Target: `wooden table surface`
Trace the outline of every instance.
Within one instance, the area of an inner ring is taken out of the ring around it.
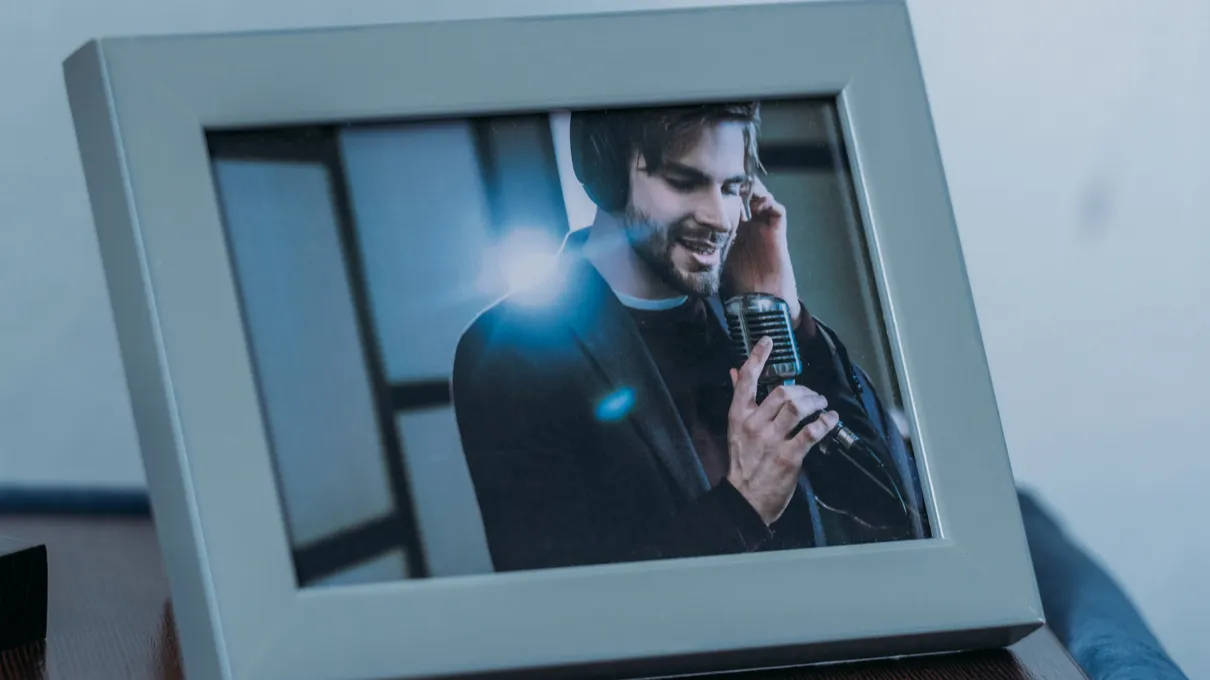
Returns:
[[[0,680],[111,680],[182,679],[167,585],[151,521],[140,518],[42,517],[0,516],[0,535],[43,543],[47,546],[49,569],[48,631],[46,641],[0,653]],[[1009,649],[911,659],[822,666],[816,668],[719,676],[740,680],[767,678],[778,680],[936,680],[960,678],[991,680],[1052,680],[1085,678],[1062,646],[1048,630],[1042,629]]]

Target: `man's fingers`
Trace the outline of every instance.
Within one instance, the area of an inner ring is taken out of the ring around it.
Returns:
[[[803,391],[792,393],[791,398],[782,405],[772,423],[772,429],[781,437],[788,438],[802,422],[806,418],[823,411],[827,408],[827,400],[822,396],[803,387]]]
[[[751,379],[754,387],[764,367],[765,362],[771,353],[773,346],[773,339],[765,335],[755,344],[748,358],[740,369],[741,377],[747,377]]]
[[[780,385],[770,392],[750,418],[764,426],[771,427],[782,413],[788,411],[801,410],[807,405],[805,401],[819,395],[807,387],[799,385]],[[823,407],[802,411],[801,415],[791,423],[791,427],[811,413]],[[792,417],[793,413],[786,413],[786,418]],[[782,434],[788,435],[788,431],[783,430]]]
[[[839,421],[839,415],[834,411],[828,411],[813,422],[807,425],[793,438],[789,442],[793,454],[799,456],[805,456],[808,450],[824,438],[836,425]]]
[[[748,416],[745,422],[747,427],[756,435],[768,431],[773,421],[784,405],[793,398],[793,390],[798,388],[795,386],[778,386],[772,390],[754,410]]]
[[[751,191],[754,196],[769,196],[770,192],[759,177],[753,176],[751,183]]]
[[[764,336],[753,348],[748,358],[738,371],[732,405],[734,409],[738,407],[745,411],[755,404],[757,390],[759,378],[772,349],[772,340]],[[741,414],[733,411],[732,415],[736,416]]]
[[[747,202],[748,207],[746,221],[751,219],[755,216],[763,215],[767,217],[771,215],[785,218],[786,210],[784,206],[776,201],[769,191],[758,178],[754,178],[751,189],[750,198]]]

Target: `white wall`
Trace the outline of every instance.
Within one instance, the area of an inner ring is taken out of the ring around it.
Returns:
[[[1210,506],[1204,486],[1210,472],[1205,425],[1210,408],[1210,318],[1204,301],[1210,292],[1210,20],[1210,4],[1203,0],[1028,0],[961,2],[912,3],[921,56],[1014,470],[1020,480],[1037,488],[1124,583],[1158,634],[1190,677],[1210,677],[1210,650],[1203,641],[1210,630],[1210,534],[1205,525]]]
[[[1166,644],[1192,677],[1210,676],[1210,652],[1204,644],[1210,560],[1202,518],[1210,515],[1202,483],[1210,474],[1200,423],[1205,421],[1210,363],[1202,357],[1210,325],[1200,300],[1210,292],[1210,132],[1210,4],[1202,0],[909,0],[1010,451],[1020,480],[1038,489],[1123,582]],[[726,4],[720,0],[364,0],[355,4],[304,0],[9,0],[0,4],[0,411],[0,482],[139,485],[142,474],[58,64],[72,49],[95,35],[293,27],[495,14]]]

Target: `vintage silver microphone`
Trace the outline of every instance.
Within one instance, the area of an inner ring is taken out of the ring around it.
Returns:
[[[773,348],[758,381],[757,398],[758,404],[778,385],[793,385],[803,369],[801,354],[794,336],[789,306],[786,301],[774,295],[756,293],[733,296],[724,305],[724,314],[731,341],[742,363],[749,357],[752,349],[762,337],[769,336],[773,341]],[[915,509],[909,506],[893,480],[869,445],[860,439],[838,420],[837,424],[815,447],[825,455],[836,454],[845,459],[883,491],[896,500],[907,514],[917,515]],[[825,412],[819,411],[805,418],[790,435],[792,437],[806,425],[820,417]]]
[[[768,336],[774,341],[771,353],[758,380],[757,399],[758,404],[778,385],[793,385],[803,369],[800,351],[795,340],[788,302],[771,294],[753,293],[732,297],[724,304],[724,314],[732,345],[741,361],[747,360],[753,348],[762,337]],[[859,442],[858,437],[838,421],[837,426],[817,445],[822,452],[827,453],[837,448],[847,451]],[[823,415],[822,410],[804,419],[803,426]]]

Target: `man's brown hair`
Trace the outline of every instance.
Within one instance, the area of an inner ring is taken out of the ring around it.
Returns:
[[[601,209],[611,213],[618,213],[625,209],[629,198],[629,164],[636,151],[645,160],[647,173],[657,172],[667,157],[680,155],[696,142],[703,128],[716,123],[736,122],[744,124],[745,146],[745,172],[754,176],[761,169],[757,140],[760,124],[760,102],[738,102],[665,107],[574,112],[571,116],[571,147],[574,172],[589,196]]]

